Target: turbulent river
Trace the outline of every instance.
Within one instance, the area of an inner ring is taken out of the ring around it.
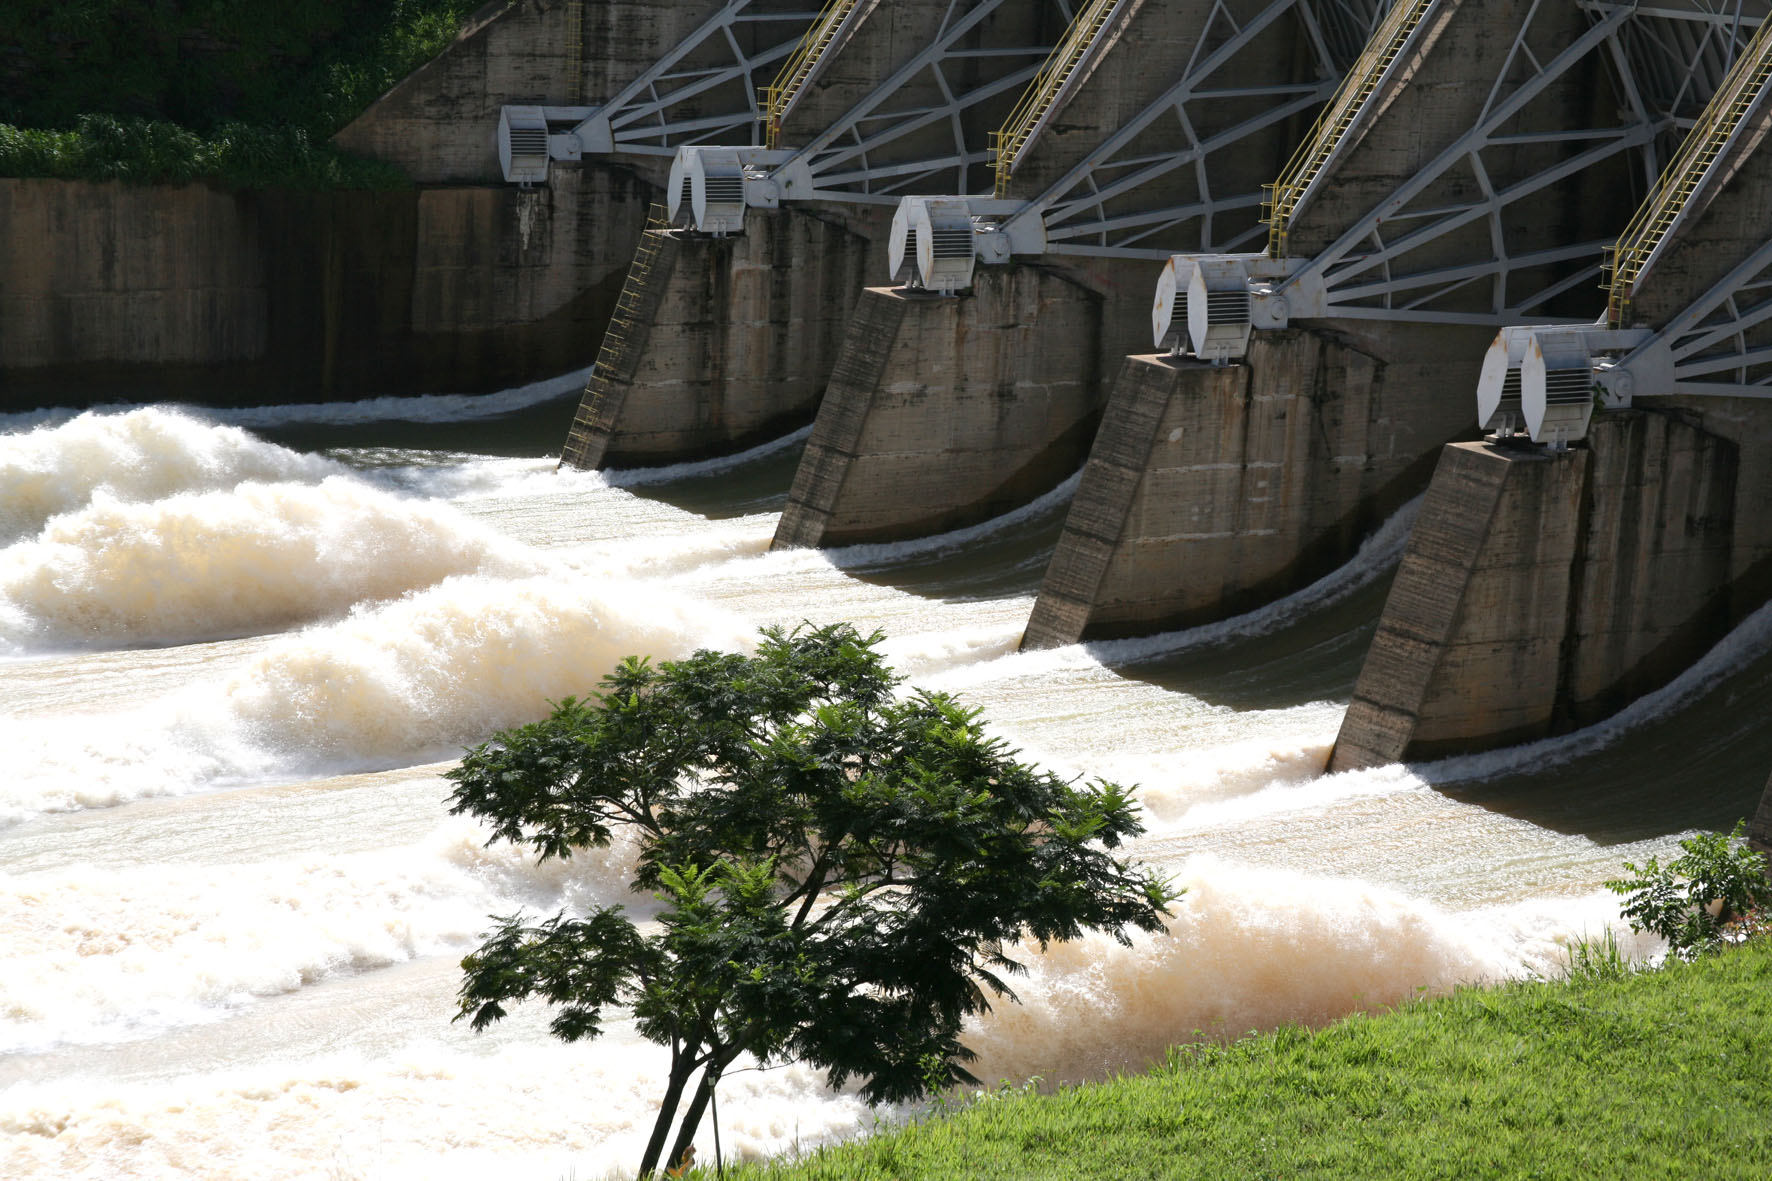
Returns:
[[[1282,603],[1225,624],[1144,640],[1023,655],[1014,652],[1073,485],[989,525],[921,542],[823,552],[767,552],[804,433],[728,461],[598,475],[554,471],[580,375],[484,399],[440,398],[220,412],[153,407],[0,417],[0,1147],[0,1176],[595,1178],[633,1165],[662,1085],[663,1055],[618,1022],[601,1042],[566,1048],[547,1038],[544,1010],[524,1008],[483,1036],[451,1023],[459,960],[494,914],[625,900],[626,849],[543,868],[447,811],[443,772],[462,747],[587,689],[623,655],[746,645],[759,625],[846,620],[886,632],[889,658],[918,684],[955,690],[1026,754],[1058,769],[1138,783],[1149,831],[1135,851],[1187,885],[1168,934],[1124,947],[1094,939],[1031,956],[1019,1006],[1002,1005],[970,1033],[982,1078],[1068,1082],[1142,1066],[1176,1041],[1329,1018],[1469,981],[1554,971],[1569,940],[1605,930],[1618,907],[1601,882],[1694,829],[1724,827],[1752,811],[1772,758],[1772,616],[1753,616],[1683,679],[1604,725],[1546,743],[1473,758],[1327,777],[1320,773],[1408,531],[1409,509],[1371,538],[1351,565]],[[864,1132],[884,1117],[807,1069],[733,1073],[720,1091],[720,1133],[727,1153],[778,1153]]]

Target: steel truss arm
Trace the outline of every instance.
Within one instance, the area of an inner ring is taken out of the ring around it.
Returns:
[[[1635,156],[1639,165],[1629,171],[1652,184],[1665,140],[1691,124],[1765,14],[1747,15],[1736,2],[1686,8],[1577,1],[1592,23],[1579,38],[1542,63],[1528,45],[1535,21],[1545,12],[1547,0],[1538,0],[1522,23],[1482,112],[1465,134],[1376,205],[1316,257],[1292,264],[1288,278],[1257,291],[1269,300],[1267,323],[1284,323],[1292,315],[1500,324],[1555,320],[1544,313],[1546,303],[1602,275],[1605,243],[1551,250],[1511,247],[1507,227],[1530,222],[1520,203],[1622,155]],[[1526,134],[1502,132],[1549,86],[1597,53],[1604,53],[1623,115],[1616,126]],[[1521,145],[1585,142],[1586,147],[1504,187],[1496,186],[1487,157]],[[1487,224],[1488,256],[1411,264],[1453,234]],[[1476,196],[1466,203],[1423,207],[1417,204],[1437,180],[1462,166],[1476,180]],[[1471,298],[1486,286],[1486,299]]]
[[[1241,213],[1259,207],[1260,194],[1215,192],[1207,159],[1215,153],[1231,154],[1252,136],[1316,107],[1327,98],[1389,4],[1380,0],[1275,0],[1240,24],[1225,0],[1218,0],[1180,76],[1166,92],[1106,138],[1094,151],[1005,222],[1005,229],[1018,240],[1051,242],[1054,252],[1161,259],[1181,249],[1233,250],[1252,241],[1253,219],[1236,215],[1217,225],[1215,212]],[[1236,71],[1238,57],[1277,23],[1291,17],[1316,73],[1315,81],[1263,81]],[[1198,130],[1202,105],[1229,98],[1267,98],[1263,112],[1217,134],[1204,137]],[[1140,209],[1140,190],[1179,170],[1192,170],[1199,200],[1180,206],[1160,202]],[[1159,154],[1121,155],[1150,129],[1174,119],[1176,149]]]
[[[939,190],[966,195],[971,167],[988,161],[988,147],[981,133],[969,137],[963,116],[973,108],[1024,87],[1053,49],[1050,43],[967,48],[966,42],[999,9],[1019,7],[1006,0],[976,0],[968,5],[955,0],[930,44],[886,78],[855,105],[817,133],[776,171],[783,196],[794,198],[895,204],[903,193]],[[909,88],[922,79],[931,83],[940,102],[895,107]],[[948,130],[935,147],[907,148],[907,138],[943,124]],[[1054,29],[1062,29],[1071,9],[1063,0],[1041,0],[1052,7]],[[972,79],[966,86],[958,83],[962,74]]]
[[[731,0],[600,107],[549,109],[550,120],[569,115],[576,123],[571,132],[583,151],[670,156],[683,144],[757,139],[758,86],[771,75],[771,68],[791,54],[818,13],[809,0],[806,10],[774,11],[754,0]],[[747,26],[774,29],[765,48],[747,53],[736,31]],[[699,98],[698,113],[689,117],[677,108]]]
[[[1696,300],[1645,343],[1618,362],[1618,370],[1637,374],[1630,384],[1636,398],[1666,393],[1687,396],[1772,397],[1772,241],[1758,247],[1705,295]]]

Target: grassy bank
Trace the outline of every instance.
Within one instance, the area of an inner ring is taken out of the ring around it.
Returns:
[[[789,1161],[739,1170],[743,1178],[837,1178],[1454,1177],[1561,1178],[1628,1177],[1762,1178],[1772,1173],[1772,939],[1763,938],[1724,953],[1655,971],[1469,990],[1312,1032],[1290,1028],[1224,1046],[1180,1049],[1151,1074],[1044,1095],[996,1094],[953,1114]]]
[[[183,0],[0,0],[19,19],[0,22],[0,176],[111,179],[149,183],[210,179],[236,186],[387,188],[408,183],[399,170],[341,154],[325,141],[396,82],[447,46],[479,3],[474,0]]]

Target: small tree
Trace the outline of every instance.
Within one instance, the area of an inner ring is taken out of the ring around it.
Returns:
[[[1630,877],[1606,882],[1607,888],[1627,899],[1621,913],[1635,931],[1648,931],[1665,939],[1676,958],[1691,959],[1720,943],[1725,922],[1772,903],[1772,881],[1768,881],[1765,863],[1760,854],[1744,843],[1745,821],[1738,823],[1731,834],[1705,833],[1678,842],[1683,854],[1663,867],[1654,856],[1642,867],[1628,861],[1623,864]]]
[[[636,835],[639,851],[632,887],[662,901],[656,929],[644,935],[618,906],[533,923],[502,916],[480,949],[464,959],[459,1015],[480,1029],[504,1016],[510,1002],[539,997],[558,1007],[550,1029],[568,1043],[597,1036],[607,1007],[630,1007],[641,1035],[670,1049],[669,1079],[639,1170],[682,1160],[723,1072],[744,1052],[764,1062],[802,1061],[826,1070],[835,1086],[857,1077],[867,1101],[904,1101],[972,1078],[959,1036],[965,1018],[1012,994],[1003,977],[1025,970],[1008,952],[1018,939],[1044,945],[1100,929],[1127,943],[1127,928],[1155,931],[1178,890],[1108,851],[1143,830],[1127,790],[1105,782],[1081,786],[1019,762],[1002,742],[985,736],[978,713],[937,692],[898,697],[872,637],[842,626],[765,632],[755,657],[708,651],[656,667],[632,657],[604,679],[593,702],[562,701],[546,720],[501,733],[451,770],[453,810],[489,821],[495,837],[531,846],[542,861],[607,844],[619,828]],[[668,1158],[663,1146],[686,1094],[689,1099]]]

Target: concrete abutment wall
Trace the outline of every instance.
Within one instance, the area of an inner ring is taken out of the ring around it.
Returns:
[[[550,188],[526,192],[500,184],[372,193],[226,192],[203,185],[135,186],[114,183],[0,178],[0,389],[0,399],[11,408],[135,397],[236,404],[501,388],[588,364],[619,289],[653,188],[632,173],[614,168],[561,173]]]

